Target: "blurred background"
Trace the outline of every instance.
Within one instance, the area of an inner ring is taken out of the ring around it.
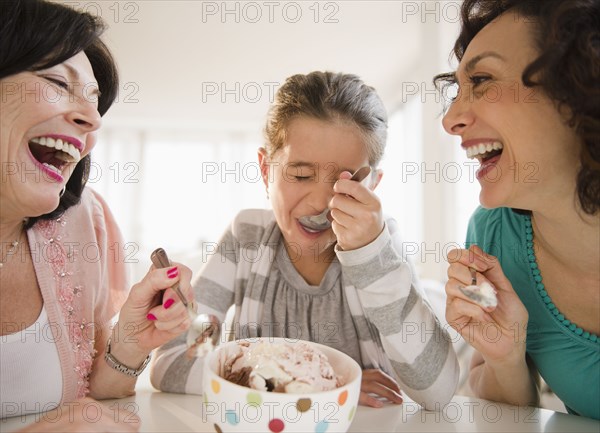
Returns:
[[[478,203],[478,184],[474,177],[475,165],[467,159],[457,139],[448,136],[440,126],[445,97],[434,90],[432,76],[454,68],[449,54],[459,29],[459,1],[234,1],[96,1],[62,1],[77,9],[101,16],[110,27],[104,37],[119,65],[121,80],[118,100],[105,117],[99,144],[94,150],[90,185],[107,197],[127,240],[121,251],[132,265],[135,279],[146,273],[150,252],[159,245],[197,271],[231,219],[242,208],[269,206],[259,173],[256,152],[263,143],[262,132],[268,108],[279,85],[291,74],[325,70],[353,73],[378,90],[388,110],[390,121],[389,138],[383,163],[384,177],[377,191],[383,203],[384,212],[398,221],[421,278],[445,281],[447,251],[463,244],[468,218]]]

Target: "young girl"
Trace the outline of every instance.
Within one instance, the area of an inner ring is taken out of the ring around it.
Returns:
[[[382,157],[387,133],[387,115],[382,102],[374,90],[354,75],[314,72],[288,78],[278,91],[266,123],[266,147],[259,149],[258,158],[273,210],[245,210],[239,213],[219,243],[217,251],[202,269],[194,287],[200,312],[212,314],[223,320],[230,306],[235,305],[233,333],[235,338],[280,337],[308,340],[334,347],[355,359],[364,368],[359,403],[375,407],[383,406],[380,396],[396,403],[402,403],[400,388],[412,399],[427,409],[438,409],[453,397],[458,378],[457,360],[447,333],[441,327],[419,288],[413,270],[405,258],[394,219],[384,219],[379,199],[373,192],[383,174],[377,167]],[[178,340],[158,349],[151,375],[153,385],[163,391],[201,393],[202,358],[186,359],[185,335]],[[350,180],[351,174],[363,166],[371,166],[371,174],[361,183]],[[330,209],[329,224],[313,224],[304,217],[320,215],[326,208]]]

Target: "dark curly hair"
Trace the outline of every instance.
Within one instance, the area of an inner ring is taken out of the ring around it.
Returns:
[[[556,104],[559,109],[568,108],[569,117],[567,121],[584,143],[580,157],[581,167],[577,176],[577,193],[581,207],[586,214],[595,215],[600,209],[600,0],[464,0],[461,10],[462,28],[452,51],[458,60],[462,59],[469,44],[481,29],[508,10],[514,11],[518,16],[526,17],[532,25],[533,31],[532,36],[540,55],[524,69],[522,75],[523,84],[529,87],[540,87]],[[454,73],[439,74],[433,79],[438,89],[445,83],[455,81]]]
[[[104,115],[116,98],[118,90],[118,77],[116,65],[108,49],[100,38],[106,27],[101,19],[86,13],[81,13],[63,5],[42,0],[0,0],[0,79],[25,71],[36,71],[52,67],[65,61],[82,51],[87,55],[98,83],[100,92],[98,107],[99,115]],[[89,154],[78,163],[66,185],[66,189],[57,208],[52,212],[38,217],[28,218],[27,227],[31,227],[38,219],[54,219],[79,202],[89,175],[91,163]]]

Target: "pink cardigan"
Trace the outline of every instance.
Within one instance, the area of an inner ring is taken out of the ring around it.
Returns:
[[[94,345],[96,341],[102,344],[108,339],[107,330],[113,317],[125,300],[129,289],[125,256],[127,250],[117,225],[106,203],[96,192],[86,188],[80,204],[69,209],[58,220],[40,221],[28,230],[28,239],[35,270],[54,339],[56,343],[61,365],[63,381],[62,402],[67,402],[85,396],[88,392],[88,379],[95,353]]]

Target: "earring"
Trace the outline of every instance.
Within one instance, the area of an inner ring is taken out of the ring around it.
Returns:
[[[64,194],[66,190],[66,186],[63,186],[63,187],[59,195],[59,199],[60,197],[61,199]]]

